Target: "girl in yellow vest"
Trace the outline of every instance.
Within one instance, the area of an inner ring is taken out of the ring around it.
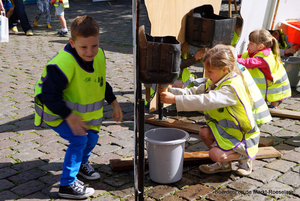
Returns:
[[[250,33],[249,38],[248,51],[237,57],[239,57],[237,61],[248,69],[251,75],[256,83],[267,103],[270,103],[268,107],[276,109],[281,102],[291,96],[291,89],[288,77],[280,57],[280,53],[278,44],[277,40],[266,30],[263,29],[259,30],[255,30]]]
[[[239,160],[239,167],[235,173],[244,176],[249,175],[252,171],[252,163],[251,159],[254,159],[258,152],[258,144],[260,136],[260,132],[255,121],[252,111],[252,101],[250,93],[241,71],[237,65],[237,59],[235,50],[232,46],[226,45],[216,45],[215,47],[207,51],[203,58],[203,62],[208,78],[206,83],[195,87],[182,89],[176,88],[169,88],[169,92],[161,92],[160,95],[162,103],[176,103],[177,111],[204,111],[207,126],[200,129],[199,134],[200,138],[206,145],[210,149],[209,154],[210,158],[217,163],[209,165],[200,165],[199,170],[207,174],[212,174],[222,172],[229,172],[232,170],[231,161],[235,160]]]

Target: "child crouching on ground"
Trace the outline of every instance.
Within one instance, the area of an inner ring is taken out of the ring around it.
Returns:
[[[160,95],[162,103],[176,103],[177,111],[204,111],[206,119],[207,127],[202,127],[199,132],[199,136],[209,149],[209,157],[217,163],[210,165],[200,165],[199,170],[207,174],[213,174],[221,172],[229,172],[232,170],[231,161],[235,160],[239,160],[239,167],[236,172],[239,175],[246,176],[252,172],[252,163],[251,159],[254,159],[258,152],[258,145],[260,137],[260,132],[252,113],[252,101],[249,90],[241,72],[237,65],[236,54],[235,50],[232,46],[218,45],[207,51],[203,58],[203,62],[208,78],[207,83],[196,87],[183,89],[175,88],[169,88],[171,92],[161,92]]]
[[[96,20],[89,16],[80,16],[75,18],[71,24],[71,37],[68,44],[51,60],[47,64],[42,74],[35,87],[35,125],[38,126],[44,122],[64,139],[69,141],[64,160],[62,175],[60,182],[60,186],[58,195],[61,197],[75,199],[83,199],[89,197],[94,193],[94,189],[89,187],[85,187],[83,183],[76,178],[78,174],[89,180],[95,180],[100,178],[100,174],[95,171],[88,161],[91,152],[98,142],[98,135],[103,117],[103,108],[104,100],[111,104],[114,111],[112,116],[117,122],[121,120],[123,116],[118,101],[113,93],[112,88],[106,81],[106,73],[105,58],[103,50],[99,48],[99,26]]]

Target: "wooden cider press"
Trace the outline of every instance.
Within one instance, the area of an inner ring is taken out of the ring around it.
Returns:
[[[176,81],[179,76],[180,72],[181,43],[173,36],[158,37],[154,37],[146,33],[144,25],[139,27],[139,79],[141,83],[143,83],[146,89],[146,101],[149,102],[150,100],[150,88],[156,86],[155,84],[159,84],[163,87],[163,91],[167,89],[168,85],[172,84]],[[162,120],[162,116],[163,104],[161,104],[159,98],[158,104],[159,116],[159,120]]]

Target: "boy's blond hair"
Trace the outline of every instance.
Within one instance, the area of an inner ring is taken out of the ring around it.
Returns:
[[[77,16],[72,22],[70,26],[71,36],[71,38],[75,41],[77,37],[86,37],[86,38],[90,36],[98,36],[99,34],[99,26],[96,20],[93,18],[87,15],[83,16]]]
[[[253,103],[252,96],[250,95],[250,91],[242,73],[237,64],[237,54],[235,48],[229,45],[225,45],[219,44],[214,47],[208,50],[205,54],[203,58],[203,62],[207,68],[212,68],[221,69],[226,66],[228,67],[228,70],[231,75],[229,76],[233,77],[233,72],[234,72],[240,75],[242,79],[245,89],[249,99],[251,106]]]

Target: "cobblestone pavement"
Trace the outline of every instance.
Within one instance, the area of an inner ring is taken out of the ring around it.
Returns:
[[[0,43],[0,180],[0,200],[60,200],[57,195],[64,154],[67,147],[67,142],[63,140],[54,132],[45,126],[36,129],[33,125],[33,88],[46,62],[67,43],[67,38],[54,36],[60,27],[58,19],[54,15],[54,8],[51,6],[52,23],[53,29],[47,31],[43,15],[39,21],[39,27],[34,27],[34,36],[26,37],[19,26],[20,33],[16,35],[11,33],[9,43]],[[95,189],[95,194],[89,200],[102,201],[134,200],[133,171],[112,171],[109,165],[109,159],[115,159],[133,156],[134,136],[132,116],[134,99],[133,84],[133,70],[131,9],[131,1],[127,0],[106,2],[72,1],[70,5],[70,9],[66,9],[66,16],[68,27],[75,16],[88,14],[92,16],[99,22],[101,29],[101,46],[105,51],[107,59],[107,78],[113,87],[124,113],[124,120],[116,125],[111,118],[112,110],[108,104],[104,108],[104,114],[105,120],[101,129],[99,141],[89,160],[101,174],[101,179],[91,182],[78,177]],[[173,184],[165,185],[157,184],[149,179],[149,173],[145,177],[145,200],[161,200],[165,201],[196,200],[300,200],[300,180],[299,176],[300,152],[300,124],[299,120],[274,117],[272,122],[261,127],[263,137],[274,139],[274,147],[282,153],[282,158],[254,160],[254,171],[249,177],[240,177],[232,173],[212,175],[208,176],[200,173],[197,166],[185,166],[182,180]],[[186,143],[186,151],[201,151],[205,149],[197,134],[190,133],[191,138]],[[293,97],[285,101],[280,107],[291,110],[300,110],[300,96],[294,90]],[[25,6],[31,23],[38,7],[34,4],[30,4]],[[149,27],[145,9],[141,8],[141,24],[146,24],[146,32]],[[191,70],[197,72],[201,72],[201,68],[192,65]],[[146,123],[145,130],[157,127]],[[226,9],[226,5],[222,5],[222,9]]]

